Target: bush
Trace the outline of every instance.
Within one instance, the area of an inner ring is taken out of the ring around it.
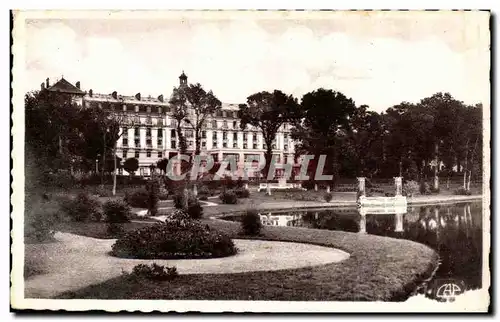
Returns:
[[[57,187],[61,188],[66,189],[70,188],[74,186],[76,180],[74,178],[69,172],[64,171],[60,171],[56,173],[45,174],[43,178],[44,183],[43,184],[50,187]]]
[[[131,210],[127,203],[120,201],[109,201],[104,204],[103,208],[105,217],[105,220],[109,223],[120,223],[129,222],[129,216]]]
[[[148,194],[147,204],[147,208],[151,216],[156,216],[158,211],[159,193],[160,188],[160,184],[158,180],[150,179],[146,185],[146,189]]]
[[[358,187],[356,186],[352,186],[350,187],[339,187],[335,189],[335,191],[342,192],[356,192],[358,191]]]
[[[325,193],[324,198],[324,200],[328,203],[332,200],[333,196],[332,193]]]
[[[308,190],[313,190],[315,186],[315,182],[312,180],[307,180],[302,183],[302,187]]]
[[[406,182],[403,187],[403,192],[405,196],[411,197],[415,195],[419,190],[419,184],[415,181],[411,180]]]
[[[112,255],[124,258],[147,259],[178,259],[201,258],[212,258],[229,256],[236,254],[237,250],[232,240],[226,235],[201,224],[197,221],[186,219],[186,214],[182,214],[183,218],[172,216],[172,220],[163,223],[158,223],[127,233],[122,237],[118,239],[112,247]]]
[[[241,226],[243,234],[252,236],[259,235],[262,225],[260,217],[256,210],[249,210],[242,216],[241,225]]]
[[[63,212],[69,216],[72,220],[77,221],[100,221],[102,218],[102,214],[100,208],[100,202],[92,197],[85,193],[80,193],[73,199],[69,199],[61,202],[61,207]]]
[[[103,187],[99,186],[96,190],[96,194],[100,197],[111,197],[112,195],[112,191]]]
[[[471,195],[471,191],[469,190],[464,189],[466,188],[461,187],[455,191],[454,194],[457,195]]]
[[[222,184],[225,190],[226,189],[230,190],[236,188],[237,188],[237,182],[233,180],[231,176],[225,176],[222,180]]]
[[[286,199],[294,200],[299,201],[318,201],[319,199],[318,195],[309,193],[310,192],[303,191],[299,191],[301,192],[286,192],[281,196]]]
[[[150,266],[143,264],[139,264],[134,267],[132,273],[136,277],[144,278],[148,279],[160,281],[172,280],[178,276],[177,270],[175,266],[171,267],[167,267],[154,263]]]
[[[430,193],[436,194],[440,192],[440,188],[438,186],[437,190],[436,188],[433,187],[435,186],[431,186],[430,189]]]
[[[173,197],[174,207],[178,209],[184,209],[185,205],[185,198],[184,191],[178,191]],[[188,206],[197,202],[198,202],[198,200],[196,196],[195,197],[193,193],[189,189],[187,193],[188,201]]]
[[[37,242],[49,242],[54,240],[55,229],[57,224],[60,222],[60,204],[54,201],[39,200],[37,201],[30,199],[26,201],[26,206],[24,219],[24,223],[25,231],[24,229],[25,241],[26,243]]]
[[[238,201],[237,198],[236,194],[232,191],[225,191],[221,193],[219,197],[223,204],[237,204]]]
[[[148,191],[144,189],[138,189],[129,194],[128,191],[125,195],[124,200],[127,203],[132,207],[139,208],[146,208],[148,207],[148,203],[149,195]]]
[[[238,188],[234,190],[233,190],[237,197],[238,198],[248,198],[250,195],[250,193],[248,189],[242,188]]]
[[[198,199],[204,201],[208,200],[208,196],[204,194],[202,195],[200,195]]]
[[[431,193],[430,186],[427,182],[423,181],[420,184],[419,190],[420,194],[425,195],[429,195]]]
[[[122,236],[125,232],[125,231],[122,224],[111,222],[107,224],[107,235],[111,237],[118,238]]]
[[[162,200],[168,200],[168,198],[169,194],[167,193],[161,193],[161,191],[158,195],[158,199],[161,201]]]
[[[173,199],[174,207],[178,209],[182,209],[184,206],[184,196],[183,192],[177,192],[173,197]]]
[[[199,219],[202,217],[203,213],[203,208],[199,202],[199,201],[195,199],[196,200],[189,200],[188,203],[188,207],[187,212],[189,216],[193,219]]]
[[[207,197],[211,195],[211,192],[209,188],[205,185],[201,185],[198,189],[198,195],[201,200],[201,197],[205,196]]]

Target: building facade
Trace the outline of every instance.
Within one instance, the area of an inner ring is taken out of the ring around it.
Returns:
[[[97,94],[93,90],[83,91],[80,87],[80,81],[73,85],[63,78],[50,87],[48,78],[42,86],[50,91],[68,93],[74,96],[74,101],[84,107],[96,107],[110,109],[118,118],[122,124],[121,135],[117,143],[117,155],[124,160],[128,158],[137,158],[139,162],[138,174],[145,176],[150,175],[150,166],[164,158],[171,159],[179,154],[179,142],[176,131],[177,126],[176,121],[172,116],[172,111],[168,100],[162,94],[155,98],[150,96],[144,97],[139,93],[133,96],[120,95],[116,92],[109,94]],[[219,162],[229,157],[234,157],[241,170],[250,158],[259,157],[263,163],[266,148],[261,132],[258,128],[248,125],[243,131],[240,127],[240,121],[238,117],[238,104],[230,104],[222,103],[222,108],[207,118],[201,133],[201,154],[213,156],[215,162]],[[273,153],[280,164],[286,163],[296,165],[294,143],[290,135],[290,124],[285,124],[279,130],[273,142]],[[187,125],[182,124],[183,132],[186,139],[189,154],[195,151],[195,142],[194,131]],[[187,77],[183,72],[179,77],[179,86],[187,86]],[[188,118],[192,115],[188,109]]]

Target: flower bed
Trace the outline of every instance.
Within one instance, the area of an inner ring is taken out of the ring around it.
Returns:
[[[113,245],[111,254],[118,257],[141,259],[175,259],[208,258],[224,257],[236,254],[237,250],[232,241],[227,235],[219,232],[201,224],[191,219],[181,211],[177,210],[177,216],[174,214],[171,219],[164,223],[159,223],[126,234]]]

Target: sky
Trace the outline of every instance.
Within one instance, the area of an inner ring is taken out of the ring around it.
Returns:
[[[107,94],[116,91],[121,95],[170,96],[173,88],[178,85],[178,77],[184,70],[190,83],[201,83],[206,90],[211,90],[223,103],[243,103],[250,94],[265,90],[279,89],[300,99],[305,93],[321,87],[338,91],[353,99],[357,105],[367,104],[371,110],[379,112],[403,101],[416,102],[437,92],[447,92],[468,104],[484,103],[489,96],[489,16],[487,12],[335,12],[286,14],[239,13],[212,15],[169,14],[165,16],[142,13],[129,15],[68,15],[53,13],[47,17],[25,20],[25,91],[39,89],[41,84],[48,76],[52,82],[62,77],[73,83],[80,80],[82,89]]]

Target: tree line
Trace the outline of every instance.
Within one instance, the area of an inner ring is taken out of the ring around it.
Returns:
[[[388,178],[401,175],[407,180],[422,180],[432,179],[438,186],[437,176],[463,175],[464,188],[468,188],[471,178],[481,179],[482,159],[482,104],[467,105],[446,93],[437,93],[416,103],[403,102],[380,113],[372,111],[365,105],[357,106],[352,99],[337,91],[321,88],[303,95],[300,100],[279,90],[259,92],[248,96],[246,103],[239,105],[238,114],[241,130],[250,125],[260,129],[266,148],[264,155],[267,164],[262,173],[267,173],[273,151],[272,143],[283,124],[291,124],[291,136],[295,141],[296,156],[311,154],[317,157],[310,164],[310,170],[315,172],[315,162],[320,155],[327,155],[324,174],[333,174],[334,178],[363,176],[371,178]],[[101,172],[112,171],[123,163],[116,156],[116,142],[120,136],[120,121],[112,109],[95,107],[83,108],[76,106],[67,95],[44,92],[28,92],[25,97],[26,125],[26,145],[40,169],[51,172],[63,170],[90,172],[95,169],[95,160],[100,159],[98,166]],[[169,101],[173,117],[177,121],[176,130],[180,152],[185,154],[187,150],[186,139],[183,134],[184,128],[193,129],[196,155],[201,154],[201,132],[210,117],[222,108],[220,101],[212,91],[206,91],[201,84],[191,84],[175,88]],[[163,170],[169,160],[163,159],[156,166]],[[187,171],[190,164],[184,164],[182,170]],[[136,166],[137,162],[127,161],[128,165]]]

